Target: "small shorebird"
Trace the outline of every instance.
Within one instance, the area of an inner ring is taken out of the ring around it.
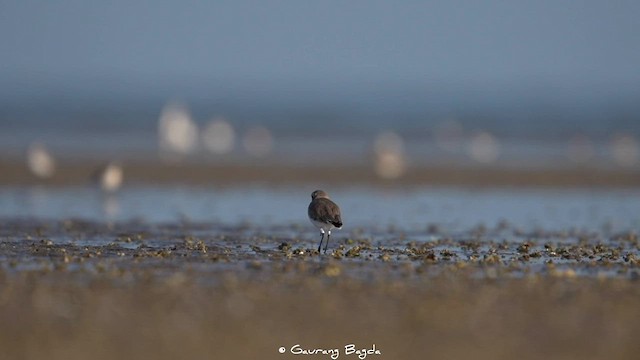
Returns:
[[[325,232],[327,233],[327,240],[325,245],[324,252],[326,253],[331,234],[331,230],[335,228],[339,229],[343,226],[340,210],[337,204],[330,200],[328,194],[322,190],[316,190],[311,195],[312,200],[308,208],[308,216],[310,220],[321,232],[321,240],[317,251],[320,252],[324,238]]]
[[[105,165],[101,167],[94,173],[92,177],[95,183],[100,187],[103,192],[108,193],[114,193],[121,187],[123,180],[124,175],[122,166],[117,162],[110,162]]]
[[[55,173],[56,167],[55,160],[44,144],[37,142],[33,142],[29,147],[27,151],[27,166],[32,173],[39,178],[43,179],[50,178]]]

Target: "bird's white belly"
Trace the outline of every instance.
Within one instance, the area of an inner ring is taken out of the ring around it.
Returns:
[[[326,223],[317,221],[310,219],[311,223],[323,232],[327,232],[335,228],[335,226],[334,225],[330,223]]]

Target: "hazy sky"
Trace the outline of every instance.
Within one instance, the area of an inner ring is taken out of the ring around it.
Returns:
[[[28,93],[38,86],[84,91],[99,88],[102,80],[126,84],[114,89],[163,87],[173,83],[177,86],[223,82],[275,84],[302,83],[329,89],[333,86],[366,86],[379,83],[425,85],[437,83],[456,84],[553,84],[580,91],[581,87],[598,86],[638,89],[640,82],[640,1],[497,1],[260,1],[136,1],[7,1],[0,3],[0,94],[11,94],[15,88]]]

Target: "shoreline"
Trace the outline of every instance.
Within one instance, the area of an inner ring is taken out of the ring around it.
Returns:
[[[445,186],[571,188],[581,187],[612,188],[640,188],[640,170],[619,168],[573,167],[563,168],[543,168],[539,169],[489,166],[469,166],[441,165],[409,167],[403,177],[392,180],[382,179],[376,175],[372,167],[367,165],[291,165],[274,162],[233,164],[188,162],[170,163],[157,160],[145,161],[138,160],[124,163],[125,184],[144,184],[229,185],[257,183],[276,186],[285,183],[317,183],[337,185],[347,185],[362,184],[378,186]],[[0,158],[0,186],[25,185],[69,186],[91,184],[92,176],[103,162],[62,160],[58,163],[56,172],[50,179],[39,179],[32,175],[23,162]]]

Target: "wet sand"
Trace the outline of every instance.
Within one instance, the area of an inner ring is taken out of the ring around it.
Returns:
[[[345,355],[344,346],[353,343],[358,349],[376,347],[383,355],[367,355],[371,359],[466,358],[493,359],[572,358],[576,359],[633,358],[640,348],[636,335],[640,332],[639,241],[634,231],[606,235],[596,232],[522,232],[505,223],[489,229],[481,226],[450,235],[433,226],[422,231],[406,232],[396,229],[371,233],[363,229],[334,236],[327,255],[317,253],[317,240],[302,226],[234,226],[206,223],[151,223],[137,222],[107,223],[78,220],[50,221],[31,219],[4,219],[1,224],[0,346],[10,359],[152,358],[157,359],[198,358],[330,359],[329,355],[292,355],[291,348],[298,343],[305,349],[340,349],[340,359],[358,359],[357,354]],[[285,355],[277,351],[285,346]]]
[[[256,183],[268,185],[276,185],[284,183],[314,183],[322,179],[323,184],[346,185],[354,184],[392,186],[428,185],[433,186],[472,186],[495,187],[508,186],[565,188],[576,187],[640,187],[640,173],[638,169],[607,166],[573,166],[538,168],[491,166],[476,166],[438,165],[410,167],[402,177],[392,180],[380,179],[375,173],[373,168],[366,164],[344,165],[296,165],[281,163],[274,159],[260,161],[240,163],[175,162],[169,163],[156,160],[140,161],[129,161],[124,164],[125,182],[145,184],[234,185],[241,183]],[[40,180],[33,176],[22,162],[12,159],[0,159],[0,185],[29,185],[40,184],[58,186],[89,184],[96,169],[105,164],[98,162],[65,160],[59,162],[57,171],[50,179]]]

